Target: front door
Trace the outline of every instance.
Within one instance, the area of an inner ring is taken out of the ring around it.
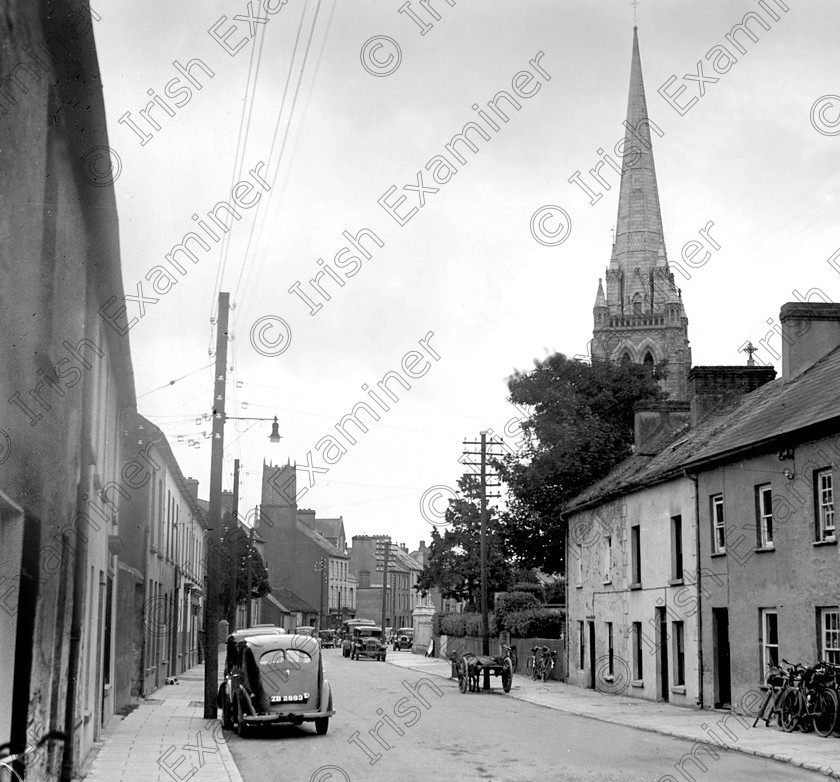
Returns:
[[[589,631],[589,679],[588,688],[592,689],[596,689],[596,652],[595,629],[595,625],[594,621],[588,621]]]
[[[669,671],[667,620],[665,607],[658,607],[656,610],[656,618],[658,641],[657,647],[659,658],[658,662],[659,666],[659,679],[660,699],[664,701],[669,701]]]
[[[728,624],[728,608],[713,608],[713,619],[715,671],[715,708],[731,708],[731,689],[730,656]]]

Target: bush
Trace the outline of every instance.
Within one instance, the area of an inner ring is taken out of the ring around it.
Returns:
[[[456,637],[472,636],[481,637],[482,633],[481,613],[451,613],[441,615],[439,622],[439,634]],[[497,629],[495,619],[490,615],[489,620],[489,629],[490,635],[497,635]]]
[[[514,592],[500,593],[497,597],[493,615],[496,623],[499,627],[504,627],[505,617],[510,613],[522,611],[530,609],[538,608],[540,604],[536,597],[529,592],[519,591]]]
[[[509,613],[505,616],[500,628],[509,632],[512,638],[560,638],[565,626],[565,616],[561,611],[537,607]]]

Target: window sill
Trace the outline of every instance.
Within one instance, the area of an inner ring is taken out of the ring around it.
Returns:
[[[611,585],[612,583],[611,579],[609,579],[603,581],[603,585]]]
[[[684,585],[684,580],[682,577],[678,578],[677,578],[669,580],[668,585],[671,586],[680,586]]]
[[[776,551],[774,546],[766,546],[764,547],[757,547],[754,549],[754,553],[768,553]]]
[[[575,588],[577,589],[581,589],[583,588],[583,584],[577,584]]]
[[[641,590],[642,586],[641,582],[636,582],[631,584],[630,583],[629,589],[632,590]]]
[[[686,687],[683,685],[675,685],[670,688],[670,692],[678,694],[685,695],[686,691]]]
[[[644,684],[643,679],[640,679],[636,680],[631,680],[630,685],[631,687],[636,688],[640,688],[640,689],[644,688]]]
[[[610,683],[614,682],[615,678],[613,674],[609,674],[604,676],[605,681]]]
[[[722,551],[718,552],[714,552],[710,554],[711,559],[712,558],[717,558],[722,557],[726,555],[726,551]]]
[[[837,540],[834,538],[829,538],[819,541],[815,541],[811,544],[815,547],[826,546],[830,546],[837,545]]]

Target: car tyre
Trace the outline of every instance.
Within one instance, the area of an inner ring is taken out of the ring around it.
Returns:
[[[323,735],[327,734],[329,725],[329,717],[325,717],[321,718],[315,718],[315,727],[317,735]]]
[[[222,725],[223,729],[229,731],[233,729],[234,725],[231,710],[231,705],[226,693],[222,705]]]

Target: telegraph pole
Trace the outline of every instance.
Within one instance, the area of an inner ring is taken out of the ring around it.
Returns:
[[[240,558],[236,556],[239,539],[239,519],[238,515],[239,495],[240,460],[235,458],[234,465],[232,507],[232,518],[233,528],[226,530],[230,543],[225,546],[226,551],[233,551],[233,564],[232,571],[229,575],[232,582],[233,616],[233,622],[229,632],[233,632],[237,629],[238,605],[237,595],[238,589]]]
[[[218,679],[218,644],[219,572],[221,540],[221,496],[222,488],[227,356],[229,302],[229,292],[219,292],[217,328],[215,376],[213,399],[213,420],[208,522],[211,542],[207,548],[207,590],[204,615],[205,637],[204,719],[215,719],[218,712],[216,702]]]
[[[388,617],[387,606],[388,578],[388,572],[391,556],[391,540],[388,535],[385,542],[378,542],[376,545],[376,560],[384,558],[384,562],[382,566],[382,594],[381,617],[381,627],[384,635],[386,625],[386,621]],[[380,568],[377,564],[377,570]]]
[[[249,547],[247,553],[247,573],[246,592],[247,596],[246,615],[247,627],[251,627],[252,621],[252,555],[254,536],[254,531],[257,518],[258,506],[255,509],[254,522],[249,531]]]
[[[484,431],[480,433],[480,442],[464,442],[465,445],[478,445],[480,449],[479,454],[467,451],[464,455],[479,455],[480,461],[478,465],[473,462],[463,461],[460,463],[474,466],[479,466],[480,490],[480,595],[482,622],[482,655],[489,656],[489,624],[488,601],[487,526],[487,451],[488,445],[487,436],[488,432]],[[483,690],[490,690],[489,671],[484,671]],[[504,444],[492,439],[489,446]]]

